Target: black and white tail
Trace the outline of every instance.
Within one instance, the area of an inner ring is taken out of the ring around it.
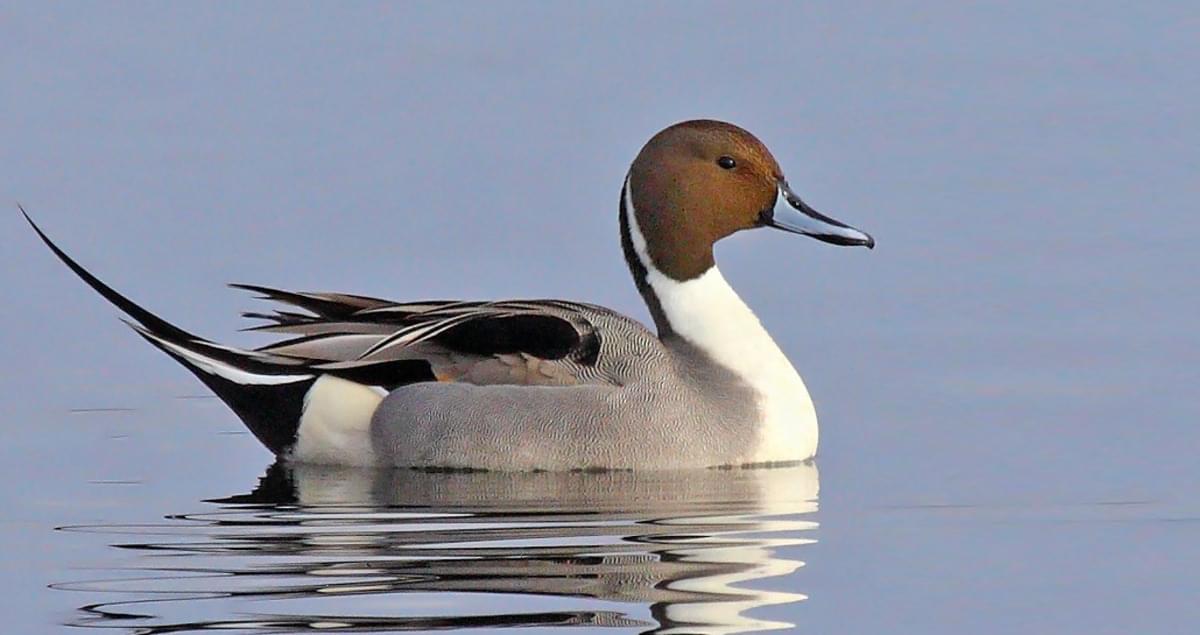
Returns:
[[[179,362],[203,382],[241,418],[250,430],[269,450],[278,455],[287,452],[295,442],[305,407],[306,397],[320,375],[300,360],[221,345],[192,334],[158,317],[110,287],[83,268],[53,243],[21,207],[22,213],[41,239],[60,260],[93,289],[132,319],[126,322],[149,342]]]

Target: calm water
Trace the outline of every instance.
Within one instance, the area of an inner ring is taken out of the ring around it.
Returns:
[[[0,607],[6,633],[55,633],[73,626],[133,632],[365,630],[732,632],[772,627],[819,633],[1181,633],[1200,632],[1200,257],[1200,16],[1194,2],[818,3],[448,3],[62,4],[6,2],[0,9]],[[136,338],[42,247],[7,201],[20,201],[66,249],[118,289],[198,334],[250,346],[237,311],[264,307],[221,287],[231,281],[407,298],[561,297],[598,303],[646,319],[617,247],[616,202],[626,167],[648,135],[673,121],[700,116],[730,119],[763,138],[805,201],[876,236],[876,250],[844,250],[777,233],[744,233],[718,247],[720,267],[803,373],[822,417],[817,463],[785,470],[683,474],[480,475],[267,470],[272,458],[186,372]]]
[[[138,633],[192,632],[207,629],[240,632],[353,632],[589,628],[642,633],[729,633],[773,629],[840,632],[1192,632],[1200,613],[1196,603],[1200,504],[1193,492],[1164,489],[1155,497],[1115,497],[1098,488],[1070,497],[1043,494],[1015,496],[1006,487],[971,487],[975,494],[940,499],[953,485],[940,486],[918,472],[870,493],[834,483],[825,493],[816,463],[768,470],[522,475],[375,471],[302,466],[255,469],[252,442],[212,399],[188,397],[145,409],[81,409],[40,423],[74,428],[79,439],[56,450],[76,463],[43,462],[33,449],[23,467],[37,477],[8,492],[12,500],[0,536],[20,547],[8,550],[5,589],[21,632],[50,632],[55,624]]]
[[[213,628],[273,632],[311,629],[334,632],[468,628],[602,626],[645,632],[742,632],[790,625],[762,617],[756,608],[802,602],[806,595],[763,580],[795,574],[804,564],[802,545],[814,542],[818,471],[810,465],[790,469],[658,475],[608,474],[437,474],[273,467],[253,491],[192,506],[162,520],[125,524],[86,524],[63,527],[63,532],[96,534],[112,544],[111,564],[53,586],[75,592],[79,608],[69,623],[82,626],[123,627],[147,634]]]

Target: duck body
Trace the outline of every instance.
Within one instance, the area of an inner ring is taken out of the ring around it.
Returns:
[[[593,314],[602,342],[596,368],[599,374],[590,382],[566,386],[474,385],[458,382],[418,383],[402,387],[384,396],[371,421],[372,442],[383,462],[399,466],[458,466],[482,469],[553,470],[589,469],[686,468],[748,463],[754,461],[760,444],[752,433],[759,416],[754,390],[696,348],[680,340],[662,342],[642,326],[618,314]]]
[[[672,469],[755,465],[803,461],[816,453],[819,429],[812,401],[798,373],[755,316],[724,279],[712,258],[712,244],[729,233],[758,226],[774,226],[835,243],[874,246],[869,236],[810,210],[791,193],[769,153],[748,133],[727,123],[701,121],[678,124],[661,132],[640,153],[622,187],[619,209],[622,248],[636,285],[651,311],[657,332],[605,307],[560,300],[394,302],[359,295],[291,292],[253,285],[235,285],[292,306],[269,314],[246,314],[267,321],[255,329],[289,337],[252,351],[221,345],[179,329],[123,296],[78,265],[34,226],[41,238],[77,275],[128,315],[139,334],[185,366],[222,398],[273,453],[296,462],[381,467],[493,470]]]
[[[474,385],[459,382],[417,383],[399,388],[384,397],[372,417],[370,433],[380,461],[399,466],[460,466],[484,469],[637,469],[652,466],[662,469],[744,465],[811,456],[816,447],[798,448],[805,431],[815,431],[816,419],[800,409],[786,427],[799,435],[789,441],[791,452],[773,452],[762,405],[765,398],[751,385],[684,338],[661,340],[637,322],[614,313],[585,309],[588,318],[600,334],[601,342],[593,378],[588,382],[570,386]]]

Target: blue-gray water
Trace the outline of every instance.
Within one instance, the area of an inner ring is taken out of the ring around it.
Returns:
[[[657,128],[696,115],[728,119],[751,129],[772,148],[796,190],[816,207],[874,233],[876,251],[838,249],[796,237],[761,232],[737,236],[718,250],[721,267],[804,374],[822,417],[822,449],[815,466],[782,471],[652,475],[419,475],[313,471],[273,476],[251,501],[271,458],[190,376],[139,340],[38,244],[15,210],[0,219],[0,401],[5,408],[0,447],[0,601],[8,632],[55,632],[70,624],[150,632],[217,626],[245,631],[551,628],[573,623],[668,632],[730,632],[774,625],[832,633],[1193,633],[1200,620],[1200,347],[1196,244],[1200,243],[1200,13],[1192,3],[905,3],[415,6],[411,5],[4,4],[0,20],[0,198],[21,202],[61,244],[113,285],[192,330],[237,344],[262,341],[235,331],[250,300],[220,287],[230,280],[408,298],[567,296],[645,317],[620,258],[615,225],[618,187],[629,160]]]

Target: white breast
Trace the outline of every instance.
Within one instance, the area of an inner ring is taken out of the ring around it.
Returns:
[[[647,281],[657,296],[664,314],[674,331],[740,377],[760,395],[759,407],[762,412],[761,442],[754,456],[745,458],[746,462],[802,461],[815,455],[818,442],[818,425],[812,401],[802,379],[754,314],[726,281],[716,265],[697,278],[682,282],[672,279],[655,268],[648,254],[645,239],[637,223],[627,180],[625,191],[627,220],[634,249],[647,272]]]

